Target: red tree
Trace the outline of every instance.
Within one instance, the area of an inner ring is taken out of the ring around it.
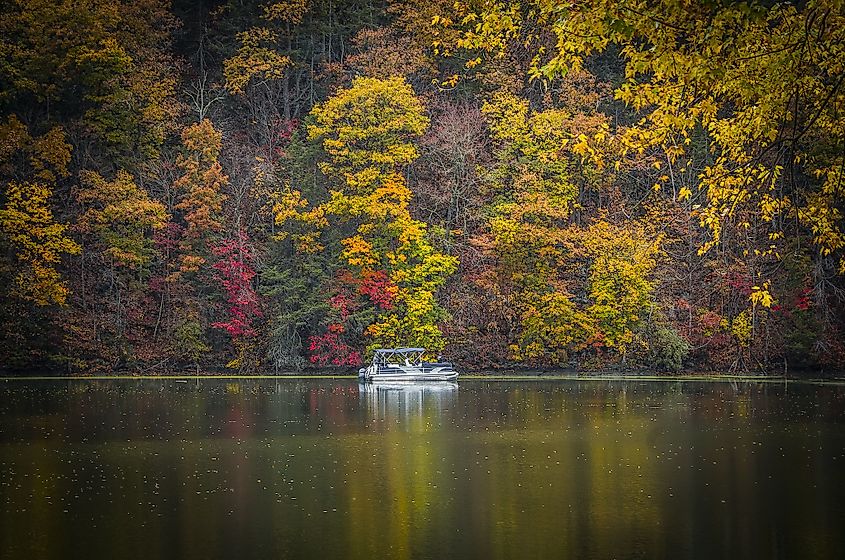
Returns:
[[[212,327],[226,330],[233,339],[244,337],[253,337],[257,334],[253,325],[253,320],[262,316],[257,295],[253,287],[253,280],[256,274],[252,264],[253,258],[248,237],[245,233],[240,232],[233,238],[227,239],[212,248],[212,253],[219,259],[213,266],[228,296],[229,320],[212,323]]]

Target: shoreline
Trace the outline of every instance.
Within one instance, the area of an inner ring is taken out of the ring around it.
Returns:
[[[793,383],[823,385],[845,385],[845,376],[813,377],[798,377],[778,375],[748,374],[678,374],[664,375],[650,374],[586,373],[581,375],[573,374],[550,374],[528,372],[524,373],[462,374],[458,380],[499,382],[550,381],[605,381],[644,382],[705,382],[709,383],[744,382],[783,384]],[[130,375],[126,374],[106,375],[42,375],[0,376],[0,381],[99,381],[122,380],[133,381],[156,380],[191,381],[212,380],[357,380],[357,374],[306,374],[296,373],[274,374],[209,374],[192,374]]]

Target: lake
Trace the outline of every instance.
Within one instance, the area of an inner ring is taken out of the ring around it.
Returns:
[[[515,558],[845,558],[845,386],[746,382],[524,381],[467,381],[439,386],[361,387],[353,380],[208,380],[0,381],[0,555],[3,559],[268,558]]]

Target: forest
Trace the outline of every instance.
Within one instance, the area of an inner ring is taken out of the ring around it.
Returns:
[[[841,369],[845,361],[845,86],[845,1],[627,0],[263,0],[3,0],[0,22],[0,370],[17,371],[161,373],[175,371],[289,372],[317,368],[354,369],[380,347],[420,346],[452,360],[463,370],[531,369],[776,372]]]

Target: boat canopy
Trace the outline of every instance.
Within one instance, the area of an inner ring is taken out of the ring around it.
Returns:
[[[410,363],[419,363],[426,350],[423,348],[395,348],[391,349],[375,349],[373,361],[378,364],[399,363],[406,361]]]
[[[426,351],[425,348],[395,348],[393,349],[379,349],[375,350],[375,354],[400,354],[419,353],[423,353]]]

